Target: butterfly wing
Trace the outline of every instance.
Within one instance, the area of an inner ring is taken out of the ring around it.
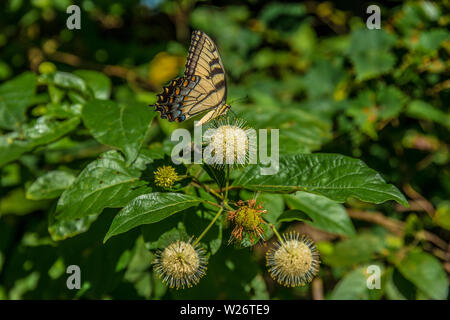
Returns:
[[[183,77],[173,80],[168,86],[163,89],[163,93],[158,96],[158,100],[155,106],[157,111],[161,112],[161,118],[166,118],[170,121],[183,121],[193,116],[203,112],[208,111],[198,124],[204,123],[214,118],[227,111],[229,107],[226,103],[227,90],[225,72],[218,50],[211,38],[201,31],[194,31],[192,34],[191,43]]]

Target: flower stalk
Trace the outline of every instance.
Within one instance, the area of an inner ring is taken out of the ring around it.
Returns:
[[[201,235],[197,238],[193,245],[195,245],[194,246],[200,242],[200,241],[209,230],[214,224],[220,216],[223,211],[223,209],[225,208],[221,207],[213,219],[210,223],[204,230]]]

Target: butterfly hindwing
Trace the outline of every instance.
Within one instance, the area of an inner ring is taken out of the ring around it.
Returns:
[[[166,118],[170,121],[183,121],[193,116],[206,111],[210,111],[200,120],[200,124],[208,121],[227,111],[229,107],[226,103],[227,90],[225,72],[218,50],[211,38],[201,31],[194,31],[192,34],[191,43],[183,77],[174,80],[167,86],[163,88],[163,92],[159,95],[155,106],[157,111],[161,112],[161,118]]]

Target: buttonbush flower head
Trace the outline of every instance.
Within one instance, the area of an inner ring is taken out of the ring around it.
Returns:
[[[232,166],[241,166],[249,163],[251,151],[256,150],[256,135],[254,135],[254,130],[246,126],[244,120],[220,120],[213,123],[211,128],[206,131],[204,135],[204,140],[209,141],[208,147],[212,152],[206,152],[204,161],[208,164],[219,166],[229,165]]]
[[[256,199],[251,199],[246,202],[239,200],[236,204],[240,207],[233,211],[228,211],[228,220],[232,222],[234,226],[232,233],[232,237],[229,241],[236,240],[242,241],[244,231],[249,234],[252,241],[253,241],[253,236],[263,238],[263,234],[264,232],[261,226],[265,221],[261,218],[262,214],[268,212],[262,208],[262,204],[256,205]]]
[[[320,263],[319,254],[313,241],[308,236],[300,234],[296,232],[291,232],[287,234],[283,234],[284,241],[277,243],[275,248],[269,249],[266,255],[267,266],[269,267],[269,272],[272,278],[280,284],[289,287],[302,286],[310,282],[318,272]]]
[[[154,173],[154,180],[156,185],[162,188],[169,188],[173,186],[175,182],[179,180],[180,178],[173,167],[171,166],[167,166],[163,165],[162,167],[158,167],[156,171]]]
[[[182,289],[196,285],[205,274],[207,261],[204,250],[196,244],[192,246],[191,241],[184,242],[186,241],[177,240],[169,245],[163,250],[157,252],[154,264],[154,269],[158,276],[171,288]]]

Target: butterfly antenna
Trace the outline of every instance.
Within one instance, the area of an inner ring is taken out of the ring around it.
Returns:
[[[249,97],[247,94],[245,97],[235,99],[230,102],[230,106],[231,105],[236,102],[239,102],[246,101],[250,98]]]

